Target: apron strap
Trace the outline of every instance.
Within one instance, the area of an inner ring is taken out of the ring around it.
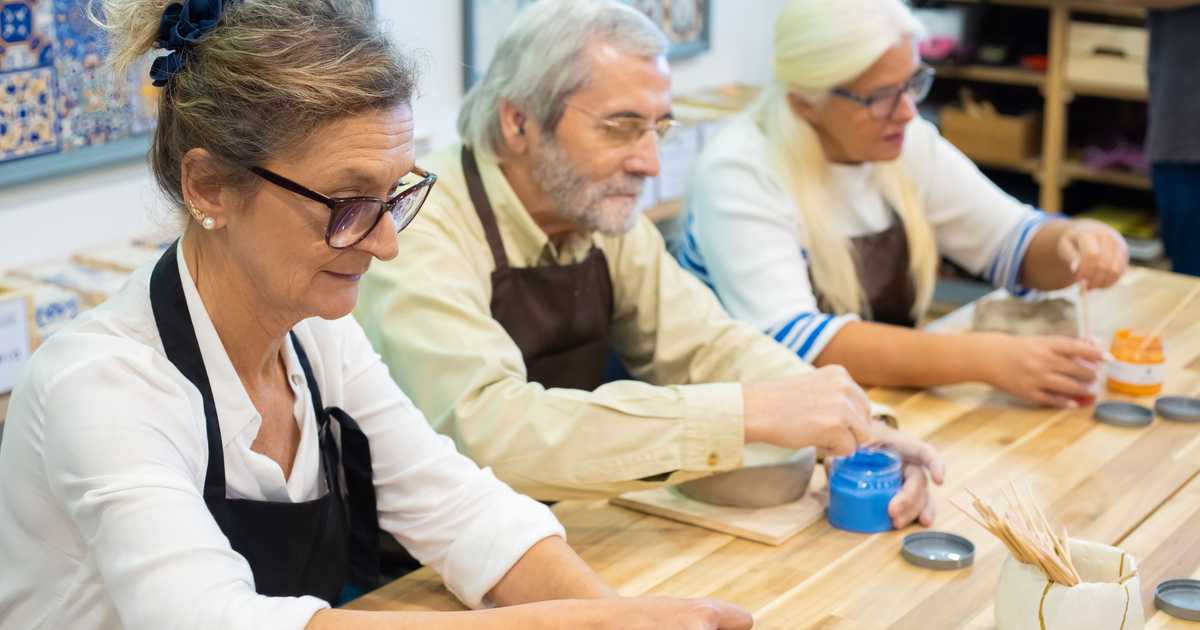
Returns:
[[[219,524],[227,523],[227,514],[222,507],[226,497],[226,485],[221,434],[211,386],[199,347],[181,283],[177,255],[178,239],[161,256],[152,273],[150,283],[150,295],[154,318],[161,338],[166,356],[187,379],[198,389],[202,397],[207,430],[208,456],[204,486],[204,497]]]
[[[322,455],[326,470],[326,477],[330,492],[341,492],[338,473],[339,467],[344,472],[347,498],[343,504],[346,509],[349,526],[349,583],[361,588],[372,589],[380,584],[380,552],[377,501],[373,480],[372,462],[368,438],[354,419],[339,407],[325,408],[307,354],[293,331],[290,337],[304,374],[317,415]],[[341,447],[340,455],[333,437],[329,420],[335,419],[340,427]]]
[[[461,152],[462,167],[466,180],[471,201],[479,217],[495,262],[496,270],[506,269],[509,265],[493,209],[484,187],[476,159],[473,152],[468,146],[464,145]]]

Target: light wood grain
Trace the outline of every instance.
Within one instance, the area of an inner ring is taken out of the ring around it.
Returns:
[[[9,394],[0,395],[0,425],[3,424],[7,414],[7,410],[9,405],[10,396]]]
[[[1030,408],[978,385],[926,390],[875,390],[871,398],[896,408],[904,428],[936,444],[948,463],[947,485],[935,490],[939,529],[965,535],[977,544],[976,565],[957,572],[930,572],[906,564],[897,553],[905,531],[866,536],[834,530],[822,519],[777,547],[757,543],[596,502],[565,502],[554,507],[576,550],[624,595],[709,596],[733,601],[755,613],[758,628],[894,628],[898,629],[995,628],[991,607],[1002,562],[1007,553],[999,542],[948,505],[968,488],[989,495],[1010,479],[1029,482],[1050,521],[1067,526],[1073,536],[1123,547],[1139,560],[1149,628],[1198,628],[1156,613],[1150,600],[1154,586],[1164,579],[1200,575],[1200,475],[1200,426],[1160,421],[1138,431],[1095,423],[1088,410],[1061,411]],[[1153,326],[1200,280],[1140,268],[1130,272],[1116,288],[1090,293],[1093,333],[1106,340],[1119,328]],[[1168,394],[1200,394],[1200,302],[1191,305],[1165,332],[1169,375],[1165,388]],[[429,571],[421,571],[357,601],[354,607],[368,609],[452,610],[460,608]]]

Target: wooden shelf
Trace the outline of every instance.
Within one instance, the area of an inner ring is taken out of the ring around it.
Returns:
[[[1037,72],[1018,67],[1006,66],[966,65],[964,66],[935,66],[936,74],[938,78],[975,81],[1007,85],[1038,87],[1045,85],[1046,78],[1044,73]]]
[[[996,160],[969,155],[966,155],[981,168],[988,168],[997,169],[1033,175],[1037,175],[1041,169],[1041,164],[1039,158],[1029,158],[1018,161]]]
[[[1099,83],[1076,81],[1068,82],[1068,90],[1076,95],[1083,96],[1106,98],[1139,102],[1147,102],[1149,93],[1145,89],[1108,85]]]
[[[1111,4],[1111,0],[950,0],[959,4],[972,4],[977,5],[986,3],[991,5],[1017,7],[1045,9],[1065,5],[1072,11],[1121,17],[1142,18],[1146,15],[1145,9],[1137,7]]]
[[[1068,181],[1083,181],[1141,190],[1152,190],[1152,185],[1150,178],[1143,174],[1125,171],[1096,169],[1089,167],[1077,160],[1069,160],[1064,163],[1063,172]]]

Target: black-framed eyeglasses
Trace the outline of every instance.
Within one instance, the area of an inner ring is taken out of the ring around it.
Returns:
[[[676,119],[669,117],[651,121],[640,116],[626,115],[607,117],[600,116],[580,107],[567,103],[567,106],[588,116],[599,122],[601,126],[609,137],[616,144],[626,145],[635,143],[639,140],[649,131],[653,131],[660,141],[664,139],[680,124]]]
[[[320,203],[329,208],[331,213],[325,236],[326,243],[333,249],[345,249],[358,244],[374,229],[385,213],[390,213],[398,233],[407,227],[416,216],[438,177],[418,167],[413,167],[412,174],[422,178],[415,182],[406,183],[402,180],[387,199],[363,196],[349,197],[327,197],[267,169],[255,166],[248,168],[251,172],[263,179],[284,189]]]
[[[904,85],[885,88],[878,90],[869,96],[860,96],[844,88],[834,88],[831,93],[835,96],[849,100],[867,109],[872,118],[876,120],[888,120],[893,116],[900,103],[903,96],[908,95],[916,104],[921,102],[929,95],[935,76],[935,72],[933,68],[923,64]]]

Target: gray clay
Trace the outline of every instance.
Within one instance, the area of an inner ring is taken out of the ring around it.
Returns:
[[[743,468],[694,480],[676,486],[677,490],[685,496],[709,504],[733,507],[757,509],[779,505],[796,501],[803,497],[808,488],[816,463],[815,449],[809,448],[795,451],[762,444],[754,444],[746,447]]]
[[[1017,298],[1001,298],[980,301],[974,309],[973,330],[980,332],[998,332],[1024,336],[1047,335],[1074,337],[1079,337],[1079,326],[1076,303],[1062,298],[1035,300],[1025,300]]]

